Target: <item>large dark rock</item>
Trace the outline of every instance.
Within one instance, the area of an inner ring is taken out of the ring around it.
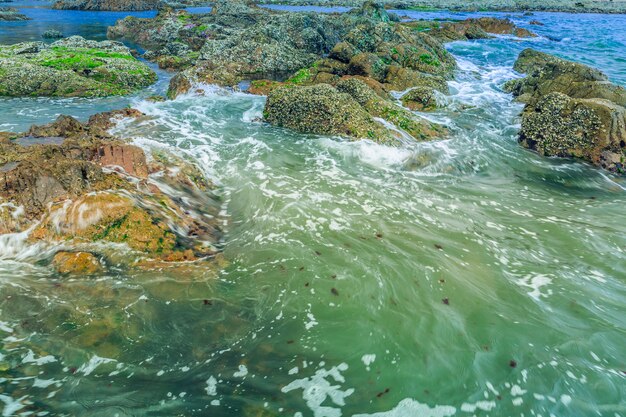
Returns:
[[[341,92],[328,84],[318,84],[311,86],[305,86],[294,88],[279,88],[272,91],[268,97],[264,113],[265,118],[269,123],[294,130],[301,133],[310,133],[332,135],[339,135],[352,138],[368,138],[383,142],[391,142],[395,139],[382,125],[376,122],[373,118],[351,95]]]
[[[307,86],[296,86],[277,88],[269,93],[264,114],[266,121],[277,126],[286,127],[302,133],[312,133],[330,135],[338,135],[355,139],[368,139],[381,143],[397,143],[403,132],[418,140],[428,140],[442,137],[446,133],[444,128],[426,121],[407,110],[379,96],[361,80],[354,78],[348,78],[339,82],[336,88],[327,84],[318,84]],[[382,118],[391,124],[385,125],[374,119]]]
[[[521,53],[515,65],[516,71],[528,73],[526,78],[512,81],[505,85],[505,89],[513,93],[517,100],[526,103],[522,116],[522,126],[519,137],[521,145],[547,156],[572,157],[579,158],[608,170],[622,173],[626,171],[626,91],[622,87],[612,84],[602,72],[584,65],[567,61],[541,52],[528,49]]]
[[[559,92],[574,98],[602,98],[626,107],[626,90],[622,87],[609,82],[608,77],[600,71],[585,65],[569,61],[532,49],[525,49],[520,54],[514,66],[515,71],[526,74],[525,78],[509,82],[505,86],[508,92],[512,92],[520,102],[532,102],[552,92]]]
[[[575,99],[558,92],[553,92],[538,100],[536,104],[529,107],[524,111],[520,136],[520,141],[523,146],[537,151],[543,155],[581,158],[606,169],[623,172],[626,165],[626,109],[608,100],[596,98],[586,99]]]

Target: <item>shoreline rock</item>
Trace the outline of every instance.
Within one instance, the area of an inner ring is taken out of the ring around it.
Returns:
[[[48,45],[42,42],[26,42],[13,45],[0,45],[0,96],[18,97],[23,96],[84,97],[101,97],[115,95],[126,95],[152,84],[156,81],[156,74],[146,65],[133,57],[130,50],[119,42],[106,41],[100,42],[86,40],[79,36],[71,36]]]
[[[260,8],[241,0],[219,0],[209,15],[192,15],[184,11],[162,10],[154,19],[138,19],[130,17],[119,21],[107,31],[109,38],[131,40],[151,49],[144,56],[171,70],[179,65],[182,70],[171,79],[167,96],[172,99],[193,89],[197,83],[215,84],[237,89],[241,83],[251,81],[249,93],[269,95],[264,120],[276,125],[291,128],[302,133],[333,134],[354,138],[368,138],[381,143],[397,143],[405,134],[421,141],[444,137],[445,127],[427,122],[391,100],[391,91],[408,91],[404,102],[414,110],[431,110],[436,106],[435,95],[448,92],[447,80],[451,79],[456,66],[455,60],[443,45],[442,41],[473,38],[487,38],[493,33],[532,37],[533,33],[515,26],[510,20],[487,18],[445,23],[429,22],[427,33],[420,25],[401,23],[379,3],[367,2],[346,13],[327,14],[274,11]],[[336,117],[343,112],[345,117]]]
[[[531,49],[525,49],[520,55],[514,66],[516,71],[527,74],[525,78],[513,80],[505,84],[505,90],[511,92],[518,101],[525,103],[519,140],[521,145],[547,156],[570,157],[581,159],[604,169],[618,173],[626,173],[626,89],[609,82],[607,76],[598,70]]]
[[[167,263],[197,261],[214,257],[219,251],[222,233],[217,221],[219,201],[212,193],[214,187],[196,167],[175,156],[160,151],[150,154],[107,133],[112,124],[111,118],[143,117],[137,110],[127,109],[93,116],[86,124],[67,116],[61,116],[52,124],[33,127],[25,134],[0,135],[4,138],[0,144],[0,203],[0,232],[5,233],[28,232],[28,242],[57,246],[83,248],[77,251],[102,256],[102,243],[124,244],[136,257],[128,257],[127,267],[136,267],[138,261],[148,267],[155,262],[162,265]],[[58,268],[70,273],[94,262],[91,256],[81,255],[77,266],[73,256],[64,256]]]
[[[536,37],[537,35],[526,29],[517,27],[510,19],[502,19],[490,17],[482,17],[480,18],[470,18],[462,21],[452,22],[443,22],[431,20],[420,20],[404,23],[404,25],[420,32],[424,32],[438,39],[442,42],[448,42],[461,40],[484,39],[493,38],[492,34],[511,35],[523,38],[527,38]]]
[[[100,11],[142,11],[155,10],[162,6],[163,2],[160,0],[57,0],[51,8],[61,10],[77,10]]]
[[[25,15],[20,13],[18,9],[10,7],[0,7],[0,21],[21,21],[32,20]]]
[[[626,2],[622,1],[598,0],[551,0],[540,2],[533,0],[475,0],[471,2],[459,0],[381,0],[387,9],[398,10],[435,11],[486,12],[492,11],[499,12],[529,12],[533,11],[579,13],[597,13],[620,14],[626,13]],[[262,4],[276,4],[301,5],[357,7],[362,3],[358,0],[263,0]]]

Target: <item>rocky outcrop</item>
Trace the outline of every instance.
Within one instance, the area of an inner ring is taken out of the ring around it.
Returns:
[[[134,58],[129,49],[119,42],[106,41],[102,42],[88,41],[76,35],[47,45],[41,42],[29,42],[6,46],[0,46],[0,96],[44,96],[67,97],[96,97],[128,94],[156,82],[156,74],[148,67]]]
[[[14,8],[8,7],[0,7],[0,21],[18,21],[31,20],[27,16],[19,12],[19,10]]]
[[[276,12],[249,5],[242,1],[218,1],[211,15],[202,16],[190,15],[183,12],[164,11],[154,19],[124,19],[109,30],[108,36],[113,39],[129,39],[151,49],[144,55],[165,68],[180,69],[193,65],[173,78],[170,90],[170,98],[187,90],[196,82],[213,83],[225,86],[236,86],[240,81],[264,79],[271,81],[282,81],[300,70],[306,70],[313,75],[321,73],[316,82],[328,81],[332,77],[336,83],[342,75],[375,76],[380,83],[389,68],[400,65],[408,70],[420,71],[426,74],[449,74],[454,67],[454,61],[437,40],[427,35],[416,33],[393,22],[393,18],[378,4],[368,3],[346,14],[327,14]],[[329,54],[329,60],[316,62]],[[407,74],[404,79],[410,78],[414,74]],[[393,67],[390,72],[396,74]]]
[[[546,0],[542,1],[532,0],[475,0],[471,1],[461,0],[380,0],[388,9],[398,9],[424,11],[446,10],[471,12],[490,11],[524,12],[531,11],[544,11],[578,13],[626,13],[626,3],[622,0]],[[361,0],[264,0],[263,3],[271,3],[297,5],[323,5],[352,6],[357,7],[361,4]]]
[[[444,42],[448,42],[461,40],[482,39],[486,39],[491,38],[495,34],[516,36],[521,38],[536,37],[534,33],[526,29],[517,27],[510,19],[501,19],[490,17],[483,17],[479,18],[472,18],[461,21],[444,22],[429,20],[420,20],[402,24],[416,31],[426,33]]]
[[[53,4],[53,9],[70,10],[80,10],[103,11],[138,11],[155,10],[164,3],[160,0],[60,0]]]
[[[155,18],[138,18],[130,16],[120,20],[113,26],[108,27],[107,38],[115,40],[123,40],[138,44],[148,50],[145,58],[153,60],[160,56],[174,56],[182,59],[187,53],[196,52],[196,59],[210,32],[213,18],[209,15],[197,15],[181,10],[174,10],[170,8],[166,8],[159,11]]]
[[[514,66],[515,71],[528,75],[524,78],[512,81],[506,84],[507,91],[512,92],[520,102],[530,103],[552,92],[559,92],[574,98],[602,98],[616,103],[622,106],[626,106],[626,90],[622,87],[610,83],[607,76],[600,71],[585,65],[569,61],[541,52],[531,49],[527,49],[521,52]]]
[[[400,24],[393,23],[383,8],[376,4],[366,3],[363,7],[350,12],[356,16],[375,16],[369,19],[360,20],[358,24],[353,25],[340,42],[334,45],[326,57],[319,59],[309,66],[299,70],[283,83],[270,80],[253,81],[250,91],[257,94],[267,94],[270,90],[279,86],[307,85],[321,83],[336,85],[347,78],[357,78],[364,82],[382,98],[387,98],[390,91],[402,91],[419,86],[433,94],[436,89],[447,94],[448,90],[446,79],[450,78],[455,66],[454,58],[448,53],[439,41],[430,36]]]
[[[239,1],[231,2],[222,1],[217,3],[208,23],[209,29],[206,40],[200,51],[197,65],[179,74],[173,81],[173,87],[179,87],[170,89],[170,97],[180,91],[180,86],[189,86],[196,82],[213,83],[225,86],[236,86],[240,81],[267,78],[273,80],[283,80],[298,70],[309,66],[323,55],[327,54],[354,24],[346,21],[356,22],[365,17],[347,14],[337,15],[275,12],[251,6]]]
[[[513,93],[517,100],[526,103],[522,116],[522,126],[519,138],[521,145],[547,156],[572,157],[579,158],[608,170],[622,173],[626,172],[626,91],[622,87],[612,84],[602,72],[584,65],[567,61],[541,52],[528,49],[521,53],[515,65],[515,70],[528,74],[525,78],[511,81],[505,85],[505,89]]]
[[[398,24],[378,23],[371,23],[357,26],[346,35],[342,41],[334,46],[327,59],[320,61],[316,67],[311,70],[313,80],[326,81],[337,81],[344,76],[361,76],[371,78],[384,86],[386,90],[402,90],[419,85],[430,84],[447,90],[445,78],[449,78],[455,67],[455,60],[436,39]]]
[[[220,203],[211,195],[213,187],[196,167],[175,156],[159,151],[147,157],[143,150],[108,134],[112,117],[140,117],[142,113],[129,109],[94,116],[85,125],[68,116],[60,116],[53,124],[32,127],[26,134],[4,136],[0,146],[0,230],[4,233],[27,231],[30,241],[50,245],[60,245],[84,248],[102,258],[102,242],[122,244],[138,255],[129,259],[148,259],[164,262],[194,261],[215,255],[222,237],[216,218]],[[55,256],[54,265],[61,273],[96,273],[94,257],[72,253]]]
[[[393,137],[379,124],[348,94],[339,92],[336,88],[326,84],[310,85],[297,88],[279,88],[272,91],[268,97],[264,113],[265,119],[269,123],[294,130],[303,133],[309,133],[346,136],[353,138],[371,138],[383,142],[393,142]]]
[[[326,84],[318,84],[307,86],[283,87],[272,90],[267,99],[264,115],[266,121],[275,125],[292,129],[299,132],[342,136],[354,139],[368,139],[381,143],[396,144],[403,136],[403,132],[419,140],[427,140],[443,136],[446,132],[443,127],[427,122],[410,112],[379,96],[362,81],[355,78],[340,81],[336,87]],[[384,119],[391,124],[385,125],[375,118]]]

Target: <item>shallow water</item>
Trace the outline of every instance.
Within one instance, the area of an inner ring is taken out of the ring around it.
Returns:
[[[32,20],[27,21],[7,22],[0,22],[0,44],[9,44],[27,41],[40,41],[53,42],[54,40],[42,40],[42,34],[48,30],[58,30],[66,36],[79,35],[89,39],[98,40],[106,40],[107,27],[114,25],[116,21],[130,15],[142,18],[151,18],[156,15],[156,11],[127,12],[95,11],[54,10],[50,8],[54,1],[42,0],[16,0],[10,3],[0,3],[5,6],[16,8]],[[211,7],[193,7],[186,9],[193,13],[210,13]]]
[[[504,39],[450,44],[460,66],[446,108],[428,116],[450,126],[450,140],[394,148],[336,138],[299,135],[253,121],[262,113],[264,98],[207,87],[205,96],[190,95],[165,103],[149,103],[140,97],[104,100],[0,100],[0,127],[17,131],[62,112],[81,117],[128,102],[154,118],[121,124],[115,132],[145,147],[165,147],[196,163],[222,188],[228,267],[199,276],[179,272],[119,273],[97,279],[59,279],[43,262],[52,249],[21,245],[19,236],[0,237],[0,367],[0,401],[4,414],[111,416],[381,416],[626,416],[626,223],[624,213],[626,181],[577,162],[540,157],[516,145],[520,106],[499,89],[503,82],[517,76],[510,68],[519,50],[531,46],[585,62],[592,60],[616,82],[626,84],[622,52],[624,16],[535,14],[547,24],[536,31],[565,39],[561,41]]]

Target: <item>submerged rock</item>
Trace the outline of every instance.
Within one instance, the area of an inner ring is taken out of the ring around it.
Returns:
[[[47,45],[41,42],[29,42],[12,45],[0,45],[0,96],[37,96],[96,97],[128,94],[156,82],[156,74],[148,67],[134,58],[129,49],[119,42],[106,41],[102,42],[90,41],[78,36],[73,36]]]
[[[102,267],[96,256],[87,252],[73,252],[59,251],[54,257],[52,263],[56,271],[61,274],[80,275],[92,275],[102,271]]]
[[[526,78],[511,81],[505,85],[505,89],[513,93],[516,98],[526,104],[522,114],[522,126],[519,138],[521,145],[547,156],[572,157],[579,158],[608,170],[622,173],[626,172],[626,91],[622,87],[612,84],[602,72],[585,65],[571,62],[540,52],[528,49],[521,53],[514,67],[517,71],[528,73]]]
[[[47,39],[59,39],[64,37],[64,36],[60,31],[54,30],[50,29],[52,30],[47,30],[42,34],[42,38]]]
[[[57,121],[45,126],[34,126],[28,133],[0,142],[0,163],[2,167],[0,194],[0,231],[8,233],[28,230],[28,240],[48,244],[78,245],[82,247],[109,242],[124,245],[130,250],[138,254],[137,259],[150,259],[161,262],[193,261],[216,255],[221,237],[221,232],[216,219],[220,204],[211,192],[214,187],[197,168],[179,158],[161,151],[147,157],[143,150],[108,134],[112,117],[140,117],[140,112],[128,109],[94,116],[85,125],[68,116],[60,116]],[[54,262],[55,268],[64,273],[79,273],[89,265],[87,255],[59,255]],[[98,253],[103,247],[95,246],[89,252]]]
[[[72,10],[110,11],[138,11],[155,10],[164,3],[160,0],[59,0],[54,3],[53,9]]]

